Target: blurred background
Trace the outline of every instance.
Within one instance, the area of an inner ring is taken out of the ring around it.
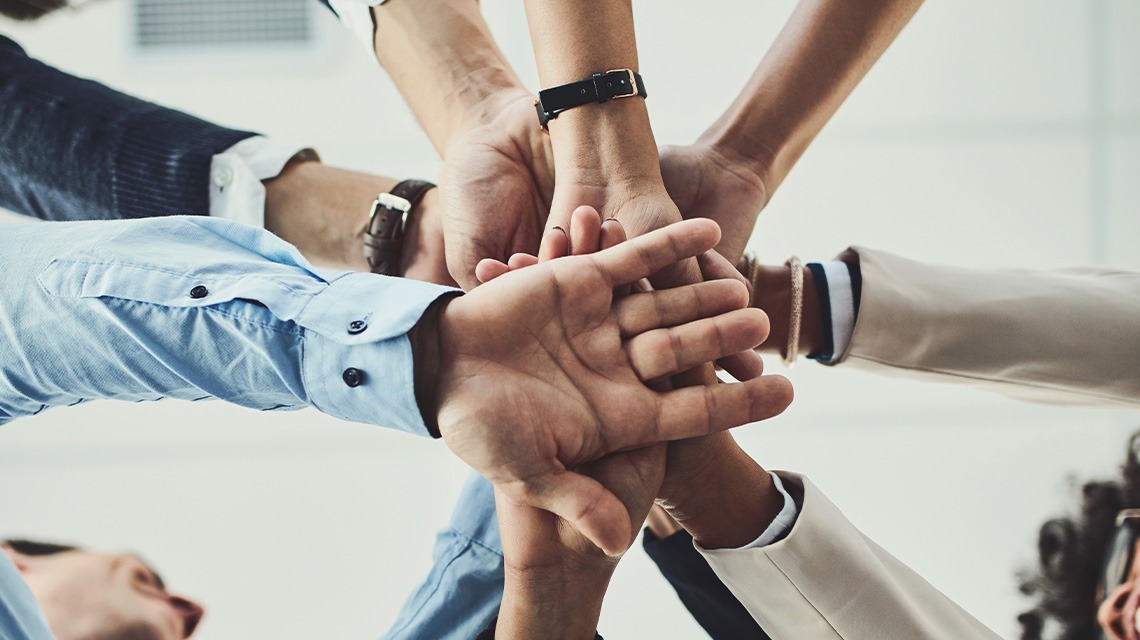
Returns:
[[[751,247],[771,263],[793,254],[818,261],[856,243],[926,260],[967,265],[1058,266],[1091,263],[1140,269],[1140,16],[1140,4],[1131,0],[961,0],[927,3],[810,149],[762,215]],[[312,411],[265,414],[211,402],[140,404],[99,402],[20,420],[0,429],[0,535],[39,536],[102,548],[143,550],[175,588],[205,601],[209,610],[198,638],[377,638],[429,565],[433,534],[445,521],[467,470],[441,444],[376,428],[340,423]],[[1073,505],[1073,478],[1112,476],[1140,419],[1136,412],[1034,406],[969,389],[879,377],[804,361],[789,373],[773,358],[768,369],[790,375],[798,398],[784,416],[736,431],[743,445],[766,466],[805,472],[861,529],[1002,635],[1014,638],[1021,607],[1013,573],[1033,560],[1038,523]],[[373,59],[313,0],[106,0],[30,25],[0,22],[0,29],[42,60],[125,91],[220,122],[315,147],[327,163],[403,177],[434,177],[440,163],[392,85]],[[791,0],[701,2],[655,0],[636,3],[639,48],[658,143],[690,143],[730,103],[795,5]],[[608,637],[700,638],[702,633],[637,547],[620,566],[603,613],[600,630]],[[531,88],[538,86],[521,1],[482,0],[500,44]],[[249,16],[270,13],[280,18],[259,23]]]

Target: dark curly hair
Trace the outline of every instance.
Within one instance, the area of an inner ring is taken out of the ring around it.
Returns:
[[[1130,438],[1120,478],[1112,481],[1089,481],[1082,486],[1080,511],[1076,516],[1054,518],[1045,522],[1040,529],[1038,539],[1038,565],[1018,576],[1020,592],[1037,600],[1034,607],[1018,616],[1022,629],[1021,640],[1044,640],[1047,626],[1057,632],[1048,636],[1056,640],[1095,640],[1100,632],[1096,622],[1096,591],[1104,553],[1115,528],[1115,518],[1120,509],[1140,507],[1140,431]]]

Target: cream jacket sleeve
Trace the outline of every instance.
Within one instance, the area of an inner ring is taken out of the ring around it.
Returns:
[[[998,639],[996,635],[910,569],[855,528],[831,502],[801,475],[779,471],[783,483],[801,505],[799,516],[788,537],[767,547],[701,551],[716,574],[773,640],[939,640]]]
[[[856,247],[863,282],[858,315],[849,347],[838,362],[886,374],[954,381],[985,387],[1028,400],[1061,403],[1140,406],[1140,274],[1117,269],[1090,267],[1060,270],[1036,270],[968,268],[926,264],[879,251]]]
[[[856,248],[863,282],[858,315],[851,342],[840,362],[881,373],[969,383],[1035,401],[1089,404],[1140,406],[1140,274],[1099,267],[1048,271],[966,268],[931,265],[864,248]],[[963,639],[999,637],[858,530],[807,479],[792,473],[779,474],[801,508],[795,524],[784,540],[761,548],[701,551],[719,577],[774,640],[802,639],[887,640]]]

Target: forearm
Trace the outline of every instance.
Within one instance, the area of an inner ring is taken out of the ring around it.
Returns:
[[[603,599],[613,570],[613,566],[605,570],[572,576],[560,575],[520,575],[507,568],[505,589],[494,638],[526,640],[537,638],[560,638],[566,640],[591,640],[595,637]]]
[[[390,75],[438,151],[443,155],[460,131],[494,117],[504,97],[512,97],[526,90],[494,41],[475,0],[394,0],[372,9],[376,24],[375,50],[378,59]]]
[[[765,56],[742,92],[725,113],[702,136],[700,142],[714,145],[722,154],[755,172],[762,180],[770,197],[811,142],[919,8],[922,0],[801,0],[788,22]]]
[[[579,185],[597,194],[586,192],[583,196],[597,195],[595,202],[576,202],[571,205],[591,204],[605,210],[607,195],[615,191],[636,195],[646,190],[663,192],[655,145],[644,98],[634,97],[589,104],[567,110],[549,123],[549,127],[559,183]],[[627,68],[638,71],[638,60],[631,5],[628,0],[606,0],[594,2],[562,2],[555,0],[527,0],[526,7],[542,87],[551,87],[577,81],[607,70]],[[634,236],[641,231],[630,230]]]
[[[289,163],[276,177],[265,181],[264,228],[297,247],[309,260],[322,267],[368,271],[369,267],[363,252],[363,237],[372,202],[379,193],[389,191],[399,181],[385,176],[375,176],[332,167],[317,161]]]

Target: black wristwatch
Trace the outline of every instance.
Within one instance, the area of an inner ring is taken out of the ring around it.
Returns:
[[[566,110],[593,102],[606,102],[613,99],[639,96],[643,98],[647,95],[640,74],[629,69],[619,69],[595,74],[584,80],[543,90],[539,94],[539,99],[534,102],[540,124],[544,130],[548,128],[548,122]]]

